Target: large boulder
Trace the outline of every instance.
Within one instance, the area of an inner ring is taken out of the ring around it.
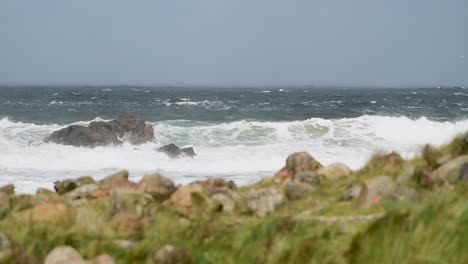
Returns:
[[[250,191],[247,195],[247,204],[250,210],[257,215],[262,217],[275,211],[278,206],[283,202],[284,198],[282,193],[278,190],[269,186],[268,188],[264,188]]]
[[[71,125],[57,131],[53,132],[50,136],[45,139],[45,142],[50,142],[67,145],[87,147],[93,147],[107,145],[118,145],[123,143],[121,139],[125,139],[132,144],[140,144],[152,141],[154,138],[154,130],[152,126],[145,123],[144,119],[132,113],[126,113],[121,115],[117,119],[108,122],[100,121],[91,122],[88,126],[78,125]]]
[[[287,181],[285,185],[285,192],[287,197],[292,200],[299,199],[301,199],[305,197],[316,190],[316,188],[312,185],[298,181]]]
[[[306,171],[310,171],[315,172],[319,169],[323,167],[321,163],[314,159],[309,153],[305,152],[297,152],[289,155],[286,161],[286,166],[280,171],[283,177],[279,178],[288,178],[288,176],[293,178],[299,173]]]
[[[216,211],[231,212],[236,208],[236,205],[240,199],[237,193],[234,191],[236,187],[233,182],[229,182],[222,179],[215,178],[204,181],[198,181],[185,186],[179,187],[171,196],[169,202],[172,209],[184,216],[195,219],[209,217],[211,213]]]
[[[376,204],[380,203],[381,200],[390,196],[395,193],[398,189],[398,185],[393,180],[393,179],[387,176],[379,176],[370,179],[365,182],[361,190],[358,198],[357,205],[360,208],[368,208]]]
[[[430,173],[429,172],[429,177],[430,183],[437,185],[448,183],[454,183],[460,178],[465,164],[468,163],[468,155],[464,155],[447,162],[443,165]]]
[[[44,204],[39,204],[27,210],[22,211],[15,215],[19,221],[23,222],[32,223],[62,224],[68,224],[73,220],[74,216],[74,210],[62,203],[42,203]]]
[[[152,175],[145,175],[140,181],[137,186],[137,190],[150,194],[156,201],[161,202],[169,198],[170,196],[176,189],[175,185],[173,181],[158,174]]]
[[[171,158],[189,157],[192,158],[196,155],[193,148],[191,147],[181,148],[176,145],[172,143],[171,144],[165,145],[157,149],[158,152],[162,152],[164,153]]]
[[[112,214],[115,215],[121,212],[125,212],[134,214],[141,217],[148,216],[155,212],[157,208],[157,204],[153,203],[153,199],[151,195],[137,190],[125,188],[116,188],[112,190],[110,198],[112,209]]]
[[[171,245],[166,245],[157,251],[154,255],[151,261],[155,264],[192,264],[193,262],[191,257],[187,251],[180,249],[178,249]]]

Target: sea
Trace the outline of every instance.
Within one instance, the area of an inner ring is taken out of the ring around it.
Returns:
[[[32,193],[39,187],[53,189],[53,181],[90,175],[98,179],[124,168],[130,172],[130,179],[137,180],[148,173],[159,173],[181,184],[213,177],[221,177],[241,185],[255,182],[263,177],[270,176],[283,167],[288,154],[299,151],[307,151],[325,165],[335,162],[341,162],[353,169],[358,169],[376,152],[398,151],[404,158],[411,158],[427,143],[437,146],[448,142],[455,135],[468,131],[468,89],[461,87],[415,88],[374,88],[295,86],[245,87],[162,87],[126,86],[0,86],[0,186],[9,183],[15,184],[17,193]],[[67,146],[43,142],[44,138],[54,131],[72,124],[86,124],[95,120],[112,120],[120,114],[131,111],[141,116],[155,128],[155,142],[137,146],[125,143],[121,146],[112,146],[91,148]],[[192,145],[197,155],[193,158],[172,159],[154,149],[169,143],[174,143],[182,147]]]

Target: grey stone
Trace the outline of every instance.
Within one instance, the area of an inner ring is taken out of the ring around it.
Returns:
[[[274,212],[278,205],[282,203],[284,199],[283,194],[275,188],[269,187],[250,191],[247,195],[247,204],[250,210],[259,216],[264,216],[270,213]]]

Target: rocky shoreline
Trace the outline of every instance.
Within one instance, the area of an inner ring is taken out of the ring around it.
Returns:
[[[468,213],[468,132],[442,148],[425,147],[419,156],[407,161],[396,153],[376,153],[363,168],[353,171],[341,162],[324,166],[307,152],[294,153],[287,157],[284,167],[275,175],[248,186],[237,187],[233,182],[215,178],[179,186],[170,179],[158,174],[146,175],[138,182],[129,181],[129,171],[117,172],[99,181],[88,176],[54,182],[54,191],[39,188],[35,194],[15,194],[14,185],[0,186],[0,263],[203,263],[429,263],[467,263]],[[155,137],[143,122],[138,121],[144,140]],[[111,126],[106,133],[117,128],[116,124],[105,123],[77,129],[89,131],[97,127]],[[172,147],[175,156],[181,155],[183,150]],[[100,141],[87,140],[91,147]],[[195,154],[192,150],[185,155],[191,156]],[[136,143],[145,142],[134,138]]]

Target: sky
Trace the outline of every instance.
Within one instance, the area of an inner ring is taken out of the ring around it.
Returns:
[[[0,0],[0,84],[138,85],[221,85],[225,86],[274,85],[399,86],[435,86],[439,85],[468,86],[468,0],[240,0],[140,0],[136,1],[110,0]]]

